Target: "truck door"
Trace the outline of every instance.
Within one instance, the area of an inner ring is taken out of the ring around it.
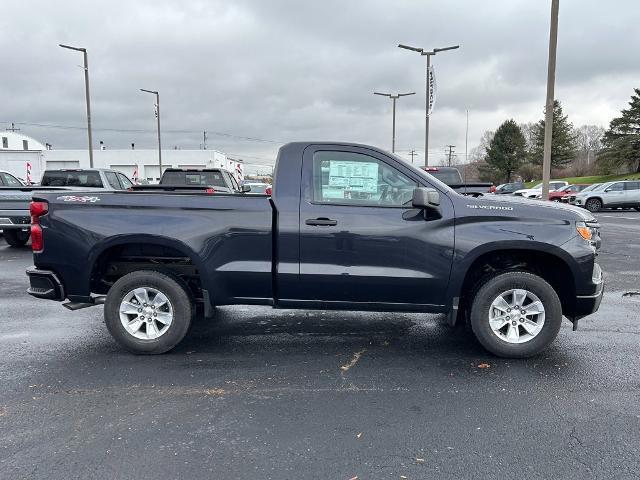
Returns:
[[[405,304],[414,305],[441,305],[447,288],[453,253],[454,241],[453,207],[449,198],[442,194],[442,218],[426,218],[425,211],[411,207],[412,191],[419,186],[427,186],[426,181],[396,160],[376,151],[364,147],[308,146],[303,156],[303,164],[300,209],[300,260],[297,298],[305,300]]]

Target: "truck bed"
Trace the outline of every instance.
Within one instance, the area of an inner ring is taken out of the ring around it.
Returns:
[[[245,298],[250,304],[252,299],[272,299],[272,233],[273,211],[272,204],[266,196],[256,196],[196,193],[143,192],[75,192],[71,195],[48,193],[34,193],[34,200],[46,200],[49,204],[49,213],[42,220],[46,248],[38,257],[38,268],[47,268],[50,261],[70,283],[67,288],[79,300],[87,300],[91,292],[98,293],[109,289],[109,269],[129,269],[139,261],[152,259],[160,270],[167,261],[180,263],[183,268],[207,279],[202,286],[202,294],[218,304],[232,303]],[[86,267],[95,263],[103,272],[88,272]],[[62,256],[66,259],[64,266],[58,261]],[[101,262],[101,258],[110,258],[108,264]],[[152,238],[155,247],[147,246]],[[238,274],[244,274],[241,283],[238,279]]]

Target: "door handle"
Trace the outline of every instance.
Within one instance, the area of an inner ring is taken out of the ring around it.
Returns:
[[[336,226],[338,222],[336,221],[338,220],[334,220],[327,218],[323,217],[321,218],[311,219],[307,219],[305,222],[306,225],[315,226]]]

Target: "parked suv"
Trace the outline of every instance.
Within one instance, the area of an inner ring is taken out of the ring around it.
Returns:
[[[605,184],[596,190],[582,192],[576,195],[575,205],[583,207],[592,212],[596,212],[603,208],[608,208],[633,207],[640,212],[640,181],[618,181],[616,182],[610,182]]]
[[[499,195],[503,195],[512,194],[517,191],[523,189],[523,182],[515,182],[513,183],[509,183],[498,185],[493,193]]]

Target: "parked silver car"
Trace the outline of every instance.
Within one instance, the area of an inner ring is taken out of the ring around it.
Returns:
[[[583,207],[592,212],[596,212],[603,208],[634,208],[640,212],[640,180],[632,180],[630,181],[618,181],[605,183],[595,190],[579,192],[576,196],[574,204]]]

